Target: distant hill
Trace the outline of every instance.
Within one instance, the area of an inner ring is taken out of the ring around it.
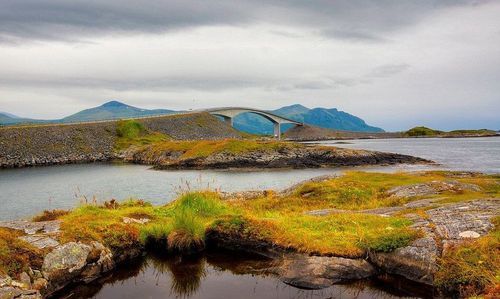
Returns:
[[[88,121],[105,120],[112,119],[129,118],[164,114],[168,114],[174,112],[173,110],[161,109],[147,110],[149,109],[143,109],[132,106],[116,101],[110,101],[97,107],[84,110],[69,116],[60,120],[63,122],[77,122]]]
[[[12,114],[4,112],[0,112],[0,125],[9,125],[21,123],[36,123],[43,122],[43,121],[26,118],[22,118]]]
[[[278,115],[319,127],[337,130],[353,131],[358,132],[385,132],[380,128],[368,125],[365,121],[360,118],[345,112],[334,109],[318,108],[310,109],[298,104],[286,106],[270,112],[272,112]],[[256,134],[273,134],[273,125],[268,121],[260,117],[250,113],[245,113],[235,118],[234,123],[237,129]],[[291,127],[291,125],[284,125],[282,131],[285,131]]]
[[[418,126],[420,127],[415,127],[403,133],[405,137],[473,137],[490,136],[494,136],[498,135],[496,131],[486,129],[470,130],[464,130],[466,129],[449,131],[450,132],[436,130],[423,126]]]
[[[132,106],[116,101],[110,101],[100,106],[84,110],[61,119],[53,120],[38,120],[22,118],[6,113],[0,113],[0,124],[33,123],[58,123],[79,122],[141,117],[145,116],[169,114],[176,111],[164,109],[144,109]],[[382,129],[368,125],[360,118],[345,112],[334,109],[318,108],[310,109],[301,105],[297,104],[296,105],[286,106],[273,111],[273,113],[311,125],[324,128],[360,132],[383,132]],[[234,123],[236,129],[247,132],[257,134],[273,134],[273,124],[262,117],[251,113],[244,113],[235,118]],[[282,125],[283,133],[294,125]]]

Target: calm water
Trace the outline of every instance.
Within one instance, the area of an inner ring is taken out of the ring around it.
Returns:
[[[175,298],[204,299],[235,298],[241,299],[250,298],[269,299],[292,298],[347,298],[370,299],[382,298],[386,299],[401,298],[430,297],[425,290],[408,282],[381,280],[361,281],[344,285],[337,285],[321,290],[309,290],[299,289],[285,284],[272,276],[261,274],[247,274],[251,273],[260,273],[259,269],[263,269],[271,263],[265,260],[226,252],[227,253],[208,253],[203,256],[187,258],[179,257],[162,257],[151,255],[128,265],[110,276],[88,285],[80,285],[73,289],[60,294],[59,298],[133,299],[138,298],[157,299]]]
[[[114,198],[120,200],[132,197],[144,199],[155,204],[164,204],[174,199],[180,190],[206,188],[219,188],[225,191],[236,191],[256,189],[279,189],[316,176],[339,173],[341,169],[268,170],[260,171],[211,171],[207,170],[171,171],[155,171],[146,166],[125,164],[84,164],[4,170],[0,170],[0,220],[15,219],[31,216],[45,209],[72,208],[85,198],[89,201],[93,200],[102,201]],[[492,173],[500,173],[500,138],[469,138],[465,139],[398,139],[376,140],[357,140],[347,141],[351,144],[339,144],[335,141],[321,142],[326,145],[394,152],[413,155],[433,160],[441,164],[437,166],[407,165],[361,168],[372,171],[418,170],[434,168],[440,168],[460,170],[471,170]]]
[[[379,139],[347,140],[348,144],[342,144],[337,141],[325,141],[320,143],[326,145],[331,145],[348,148],[373,150],[412,155],[432,160],[440,164],[439,169],[462,170],[466,170],[483,172],[488,173],[500,173],[500,137],[487,137],[483,138],[438,138],[404,139]]]

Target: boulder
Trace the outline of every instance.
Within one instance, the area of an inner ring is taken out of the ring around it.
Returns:
[[[71,242],[66,244],[58,246],[51,252],[45,256],[42,268],[43,276],[48,282],[47,293],[51,293],[58,290],[71,283],[80,281],[89,282],[97,278],[103,273],[108,271],[114,267],[113,255],[109,249],[97,242],[93,242],[89,245],[78,242]]]
[[[319,289],[328,287],[336,283],[352,280],[367,278],[376,274],[375,268],[369,263],[362,259],[351,259],[335,257],[313,256],[297,255],[286,256],[278,271],[281,280],[286,283],[296,287],[308,289]]]
[[[36,290],[23,290],[18,288],[12,287],[1,287],[0,290],[0,299],[42,299],[41,293]]]

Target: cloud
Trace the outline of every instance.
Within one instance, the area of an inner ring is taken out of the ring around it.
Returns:
[[[172,30],[188,29],[203,26],[225,25],[242,26],[255,23],[271,23],[289,26],[304,27],[315,30],[330,38],[370,41],[382,41],[384,34],[413,24],[435,11],[452,6],[477,4],[487,1],[449,0],[425,0],[421,1],[403,0],[383,0],[379,1],[367,0],[354,1],[350,0],[336,1],[323,0],[319,1],[292,0],[288,1],[270,0],[256,0],[252,1],[236,0],[178,0],[156,1],[108,0],[104,1],[90,0],[17,0],[13,1],[0,1],[0,43],[21,43],[26,41],[51,40],[74,42],[97,36],[120,34],[157,34]]]
[[[380,78],[389,77],[405,71],[409,69],[411,65],[407,64],[402,63],[404,64],[388,64],[379,66],[374,68],[367,74],[366,73],[366,77],[371,78]]]

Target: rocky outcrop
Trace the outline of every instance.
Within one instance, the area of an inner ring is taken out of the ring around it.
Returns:
[[[282,281],[296,287],[308,289],[320,289],[328,287],[336,283],[367,278],[372,276],[377,273],[374,267],[366,261],[361,259],[351,259],[336,257],[312,256],[295,254],[286,256],[283,260],[277,271]]]
[[[433,277],[436,270],[437,260],[451,245],[459,243],[464,240],[486,235],[494,226],[490,219],[500,214],[500,200],[496,199],[486,200],[487,199],[451,204],[447,204],[426,211],[424,216],[417,214],[410,214],[406,216],[414,221],[413,228],[423,231],[423,237],[414,241],[408,246],[401,248],[389,253],[370,253],[370,261],[378,267],[389,273],[403,276],[411,280],[431,285],[433,284]]]
[[[59,246],[45,256],[42,269],[43,276],[49,283],[47,287],[44,291],[49,294],[59,290],[71,283],[82,281],[87,283],[94,280],[115,267],[115,265],[111,251],[98,242],[93,242],[90,244],[71,242]]]
[[[130,162],[153,165],[157,168],[162,169],[185,169],[189,168],[200,169],[256,168],[297,168],[332,167],[403,163],[429,163],[429,161],[412,156],[372,151],[344,149],[331,147],[320,147],[298,146],[296,147],[288,147],[277,150],[256,150],[238,153],[220,152],[203,157],[191,158],[183,158],[181,152],[151,150],[147,147],[138,149],[132,149],[123,153],[123,157],[125,161]]]
[[[16,279],[6,276],[0,276],[0,299],[27,298],[40,298],[53,294],[69,285],[77,283],[87,283],[99,278],[116,267],[120,263],[134,258],[142,254],[142,248],[131,248],[119,254],[113,254],[110,249],[98,242],[83,243],[79,242],[59,243],[59,234],[60,220],[39,222],[17,221],[0,222],[0,226],[21,231],[27,234],[19,237],[19,238],[40,249],[44,249],[43,266],[39,269],[32,269],[28,272],[22,272]]]
[[[447,192],[459,193],[465,191],[474,191],[478,192],[481,191],[480,187],[476,185],[463,183],[453,180],[448,181],[434,181],[427,183],[415,184],[395,187],[387,191],[387,194],[392,197],[407,198],[421,196],[429,196],[442,193]]]

